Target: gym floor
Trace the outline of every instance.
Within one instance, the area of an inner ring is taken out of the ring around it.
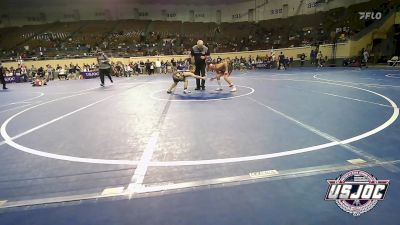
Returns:
[[[371,68],[367,69],[349,68],[292,68],[285,71],[268,70],[246,71],[234,71],[232,78],[239,90],[232,94],[226,85],[222,92],[215,92],[216,82],[207,81],[205,91],[194,91],[195,79],[188,78],[192,93],[184,96],[181,82],[173,95],[165,93],[172,82],[170,75],[142,76],[131,78],[116,78],[114,85],[100,87],[98,79],[86,80],[54,81],[43,87],[31,87],[27,84],[8,84],[9,90],[0,92],[0,224],[41,224],[153,224],[332,224],[399,224],[400,174],[400,123],[398,119],[400,99],[400,70],[393,68]],[[351,169],[362,169],[381,179],[390,179],[390,185],[384,201],[380,201],[375,208],[357,218],[344,212],[333,202],[324,200],[328,186],[327,179],[334,179]]]

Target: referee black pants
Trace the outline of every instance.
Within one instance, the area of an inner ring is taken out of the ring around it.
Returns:
[[[204,77],[205,75],[205,67],[206,67],[205,65],[201,66],[198,66],[196,65],[195,75],[198,75]],[[205,80],[197,79],[196,80],[196,87],[197,89],[204,88],[205,88]]]
[[[106,75],[109,78],[112,83],[113,81],[111,75],[111,69],[100,69],[99,71],[100,81],[101,79],[101,84],[104,84],[104,79]]]

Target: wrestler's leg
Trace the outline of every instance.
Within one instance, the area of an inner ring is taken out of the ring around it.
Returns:
[[[221,82],[220,77],[221,77],[220,74],[217,74],[216,79],[217,79],[218,87],[216,90],[217,91],[222,91],[222,89],[223,91]]]
[[[187,91],[188,85],[188,81],[189,80],[185,79],[184,84],[184,92],[183,90],[184,94],[187,94],[192,92],[188,90]]]
[[[224,75],[224,80],[230,85],[228,86],[232,88],[231,91],[231,92],[235,92],[237,90],[235,85],[233,83],[231,79],[230,79],[228,74]]]
[[[174,82],[168,90],[167,93],[172,93],[173,89],[174,91],[176,87],[177,86],[178,82]]]

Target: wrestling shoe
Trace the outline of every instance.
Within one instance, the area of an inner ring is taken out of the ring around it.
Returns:
[[[168,90],[167,93],[170,94],[173,92]]]
[[[220,87],[216,89],[214,90],[216,91],[220,91],[224,90]]]
[[[184,90],[183,92],[184,94],[188,94],[192,92],[188,90]]]
[[[232,92],[236,92],[237,91],[236,86],[233,86],[231,90],[229,91]]]

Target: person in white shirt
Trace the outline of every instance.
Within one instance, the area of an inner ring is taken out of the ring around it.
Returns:
[[[156,73],[161,73],[161,62],[158,58],[155,63],[156,71]]]
[[[26,82],[28,81],[28,72],[25,66],[21,66],[21,75],[22,79]]]
[[[150,66],[150,74],[148,75],[153,74],[154,74],[154,66],[155,68],[154,63],[151,63]]]
[[[60,81],[63,76],[67,81],[68,79],[67,78],[66,69],[61,67],[58,71],[58,78]]]
[[[129,64],[124,66],[126,67],[124,69],[126,73],[127,74],[125,75],[130,77],[132,74],[132,69],[130,65]]]

